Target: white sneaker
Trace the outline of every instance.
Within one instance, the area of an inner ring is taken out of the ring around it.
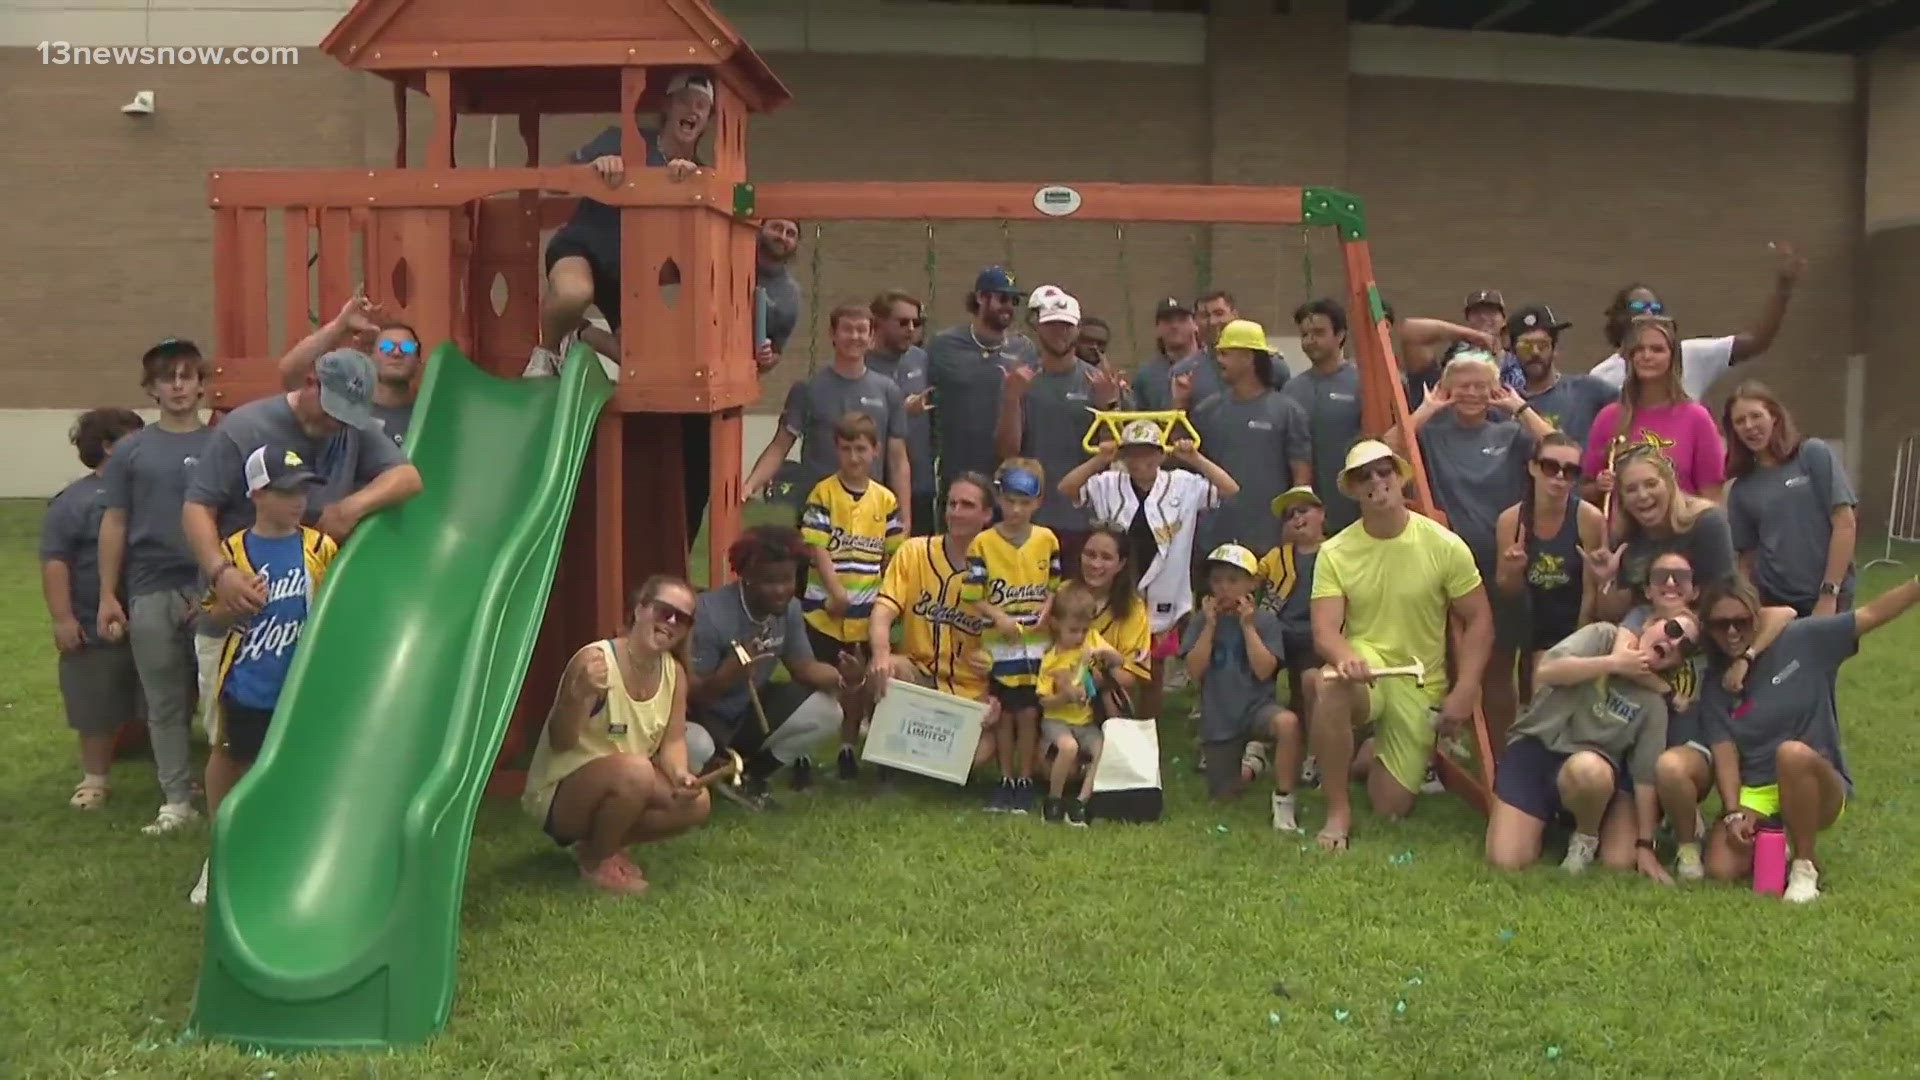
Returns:
[[[543,346],[536,346],[532,352],[529,360],[522,374],[522,378],[557,377],[561,369],[562,357],[554,351]]]
[[[198,880],[189,893],[188,902],[195,907],[205,907],[208,888],[209,860],[203,860]]]
[[[161,805],[155,820],[141,829],[142,833],[149,836],[158,836],[170,834],[199,819],[200,815],[190,803],[169,804]]]
[[[1698,882],[1704,880],[1705,874],[1700,843],[1694,842],[1679,845],[1676,852],[1675,874],[1680,880],[1688,882]]]
[[[1438,774],[1437,770],[1433,765],[1429,764],[1426,769],[1420,790],[1420,794],[1441,794],[1446,790]]]
[[[1571,874],[1580,874],[1592,863],[1599,846],[1599,837],[1576,833],[1571,837],[1566,855],[1561,865],[1564,870]]]
[[[1783,894],[1783,900],[1788,903],[1803,904],[1812,902],[1819,897],[1818,881],[1819,871],[1811,861],[1797,858],[1791,864],[1787,884]]]
[[[1293,795],[1277,795],[1272,796],[1272,826],[1277,831],[1288,833],[1299,833],[1303,831],[1297,821],[1296,801]]]

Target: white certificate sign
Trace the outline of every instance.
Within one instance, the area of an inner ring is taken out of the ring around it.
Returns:
[[[964,785],[971,770],[988,705],[892,679],[871,720],[863,752],[864,761]]]

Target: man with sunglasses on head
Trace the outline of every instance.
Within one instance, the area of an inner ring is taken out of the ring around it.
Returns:
[[[927,352],[915,342],[924,324],[922,301],[901,290],[889,290],[876,296],[872,302],[874,345],[866,355],[867,369],[893,379],[903,395],[906,420],[906,444],[911,473],[910,520],[912,535],[932,535],[935,523],[934,500],[937,488],[929,411],[929,378]]]
[[[1572,324],[1556,318],[1550,306],[1533,305],[1517,311],[1505,330],[1512,356],[1517,356],[1523,377],[1519,393],[1538,416],[1585,447],[1593,422],[1602,408],[1618,398],[1618,387],[1594,375],[1564,375],[1557,370],[1557,348],[1562,332]]]
[[[381,431],[398,446],[403,446],[409,430],[417,391],[416,377],[420,367],[420,344],[415,332],[409,325],[395,322],[383,327],[377,337],[373,356],[377,373],[371,401],[372,411]]]
[[[1710,338],[1688,338],[1680,343],[1683,388],[1693,400],[1704,400],[1718,378],[1732,366],[1761,355],[1771,346],[1780,328],[1796,283],[1806,264],[1789,243],[1769,244],[1779,257],[1773,283],[1761,315],[1750,329],[1734,335]],[[1663,302],[1651,287],[1635,282],[1620,289],[1604,313],[1606,338],[1615,351],[1590,372],[1618,390],[1625,381],[1628,366],[1620,350],[1635,317],[1666,314]]]
[[[1035,368],[1040,360],[1033,341],[1010,330],[1023,298],[1010,272],[998,265],[982,269],[965,301],[970,321],[932,335],[926,345],[930,381],[933,391],[933,432],[938,448],[940,490],[965,471],[991,475],[997,468],[996,435],[1004,372],[1013,367]]]

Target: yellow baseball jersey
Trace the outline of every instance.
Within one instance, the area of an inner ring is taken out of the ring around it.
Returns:
[[[1039,617],[1052,593],[1060,587],[1061,572],[1058,541],[1054,533],[1045,527],[1033,526],[1024,542],[1016,546],[995,527],[980,534],[970,546],[963,600],[972,604],[989,603],[1001,609],[1023,628],[1021,633],[1010,637],[989,629],[982,637],[992,660],[991,679],[1005,686],[1034,686],[1037,681],[1039,663],[1048,643],[1039,626]]]
[[[1042,710],[1045,718],[1073,725],[1088,725],[1092,718],[1090,698],[1098,691],[1089,678],[1095,650],[1114,648],[1096,630],[1090,630],[1079,648],[1064,649],[1051,645],[1044,651],[1039,670],[1039,692],[1043,695],[1059,694],[1075,683],[1082,684],[1087,690],[1089,700],[1048,705]]]
[[[904,535],[894,492],[873,481],[858,495],[848,490],[838,476],[830,476],[818,483],[809,495],[801,515],[801,535],[807,545],[827,551],[837,579],[851,600],[844,616],[834,616],[825,609],[828,593],[817,567],[810,566],[801,604],[805,621],[823,634],[842,642],[865,643],[868,623],[886,558],[899,547]]]
[[[1125,618],[1117,618],[1104,606],[1097,612],[1091,624],[1094,631],[1125,659],[1124,669],[1138,680],[1149,679],[1148,659],[1151,646],[1151,629],[1144,599],[1136,595]]]
[[[980,637],[990,622],[962,605],[966,568],[949,560],[943,538],[934,536],[908,539],[897,550],[885,570],[877,601],[894,609],[901,632],[901,653],[933,676],[935,689],[961,697],[980,698],[987,688],[988,659]]]

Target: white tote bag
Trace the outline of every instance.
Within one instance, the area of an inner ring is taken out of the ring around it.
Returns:
[[[1088,804],[1089,817],[1098,820],[1142,822],[1160,820],[1163,808],[1157,728],[1154,721],[1116,717],[1105,720],[1102,725],[1104,745],[1094,778],[1093,792]]]

